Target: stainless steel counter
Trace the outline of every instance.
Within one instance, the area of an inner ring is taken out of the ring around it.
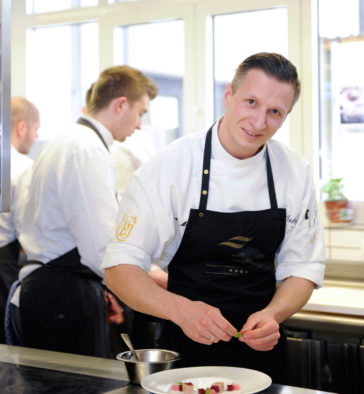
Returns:
[[[127,373],[123,362],[115,360],[84,356],[55,352],[12,346],[0,345],[0,366],[8,365],[18,367],[34,367],[37,373],[44,371],[45,375],[50,370],[70,374],[69,376],[91,377],[98,378],[98,382],[103,381],[120,387],[110,390],[105,390],[106,385],[94,385],[92,393],[125,394],[143,394],[148,393],[142,387],[125,383],[128,381]],[[265,394],[318,394],[325,392],[286,386],[282,386],[273,384],[267,389],[261,392]],[[7,391],[4,387],[7,383],[8,377],[0,373],[0,383],[1,391]],[[85,392],[89,393],[92,391],[80,391],[79,387],[72,389],[72,387],[62,393],[78,393]],[[28,393],[37,393],[46,392],[39,389],[36,391],[25,391]],[[28,375],[32,371],[27,371]]]

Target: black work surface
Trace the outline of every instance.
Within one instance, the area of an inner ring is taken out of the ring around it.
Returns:
[[[120,380],[67,372],[59,371],[48,369],[23,365],[11,364],[13,363],[0,362],[0,393],[31,394],[54,393],[61,393],[66,394],[75,393],[100,394],[126,386],[129,382]]]

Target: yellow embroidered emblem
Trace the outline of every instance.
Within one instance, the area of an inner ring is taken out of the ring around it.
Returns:
[[[133,228],[137,221],[137,216],[132,216],[132,212],[128,211],[123,215],[123,219],[121,223],[116,226],[116,234],[115,234],[118,241],[123,242],[128,238]]]

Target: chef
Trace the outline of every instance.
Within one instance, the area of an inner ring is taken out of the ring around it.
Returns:
[[[317,212],[315,189],[309,164],[295,152],[272,138],[284,121],[299,97],[300,85],[295,66],[283,56],[272,53],[257,53],[240,64],[232,82],[227,85],[224,96],[225,115],[207,130],[189,135],[174,142],[135,173],[123,197],[112,237],[107,247],[103,263],[106,285],[133,309],[166,319],[161,346],[182,352],[181,366],[227,365],[257,369],[270,375],[274,382],[283,383],[287,372],[285,339],[279,325],[307,302],[314,288],[322,285],[324,270],[323,230]],[[152,262],[158,262],[159,266],[168,271],[168,289],[158,286],[146,274]]]
[[[29,171],[32,165],[33,161],[27,154],[32,147],[37,137],[37,132],[40,125],[40,119],[39,112],[35,105],[23,97],[16,96],[11,98],[11,148],[10,153],[11,167],[11,203],[10,212],[1,213],[0,216],[0,343],[5,343],[4,321],[5,315],[5,308],[8,295],[12,283],[17,280],[19,270],[24,261],[25,257],[21,251],[21,247],[18,239],[22,216],[23,207],[26,196],[29,179]]]
[[[114,162],[108,149],[114,140],[122,141],[140,127],[142,117],[147,111],[149,100],[155,97],[157,89],[153,82],[139,71],[129,66],[115,66],[103,71],[93,86],[87,116],[82,116],[72,129],[44,146],[34,162],[28,200],[25,207],[24,223],[21,229],[20,240],[28,256],[27,265],[18,273],[21,284],[11,298],[12,317],[10,327],[14,328],[15,344],[36,348],[103,357],[109,357],[109,340],[103,286],[103,272],[101,264],[108,238],[117,213],[116,186],[116,176]]]

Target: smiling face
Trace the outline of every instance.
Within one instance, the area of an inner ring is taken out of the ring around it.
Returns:
[[[240,159],[248,158],[254,156],[275,133],[279,129],[286,118],[293,104],[295,91],[293,85],[287,82],[280,81],[259,69],[250,69],[242,80],[235,93],[232,92],[231,84],[228,84],[224,95],[224,104],[226,108],[225,114],[219,126],[219,135],[220,141],[226,151],[233,156]]]

